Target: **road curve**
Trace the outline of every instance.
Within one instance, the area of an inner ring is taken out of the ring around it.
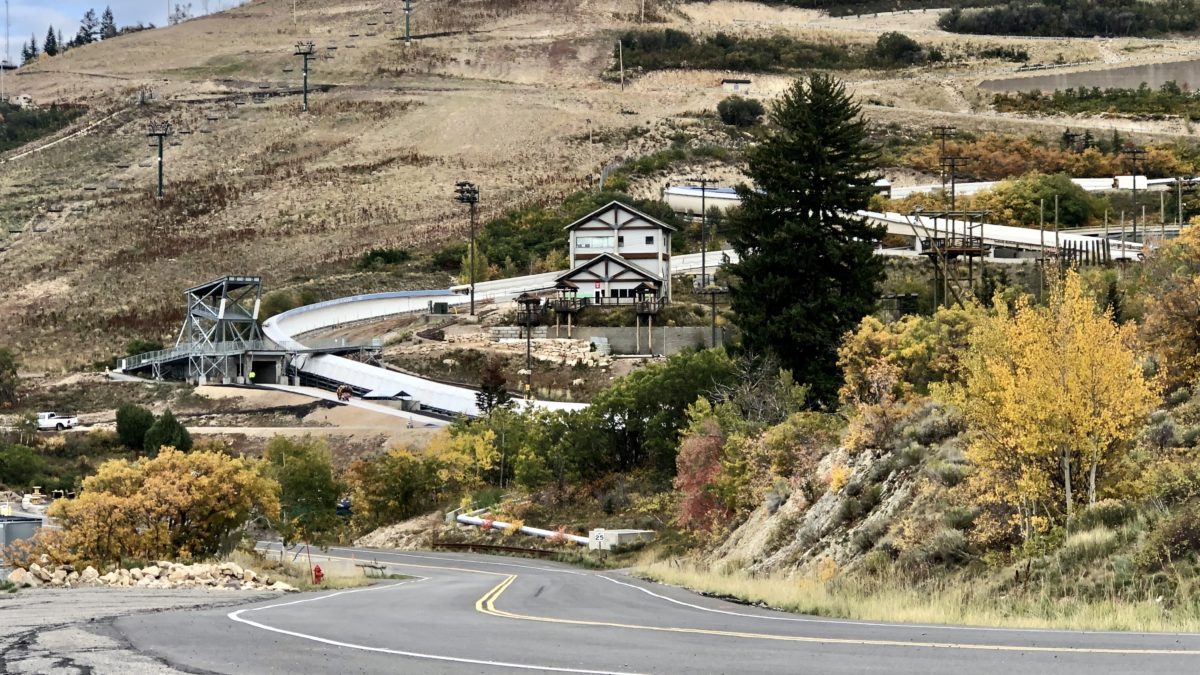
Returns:
[[[583,673],[1020,673],[1200,673],[1200,635],[1057,631],[884,624],[805,617],[733,604],[630,578],[620,573],[586,571],[555,563],[489,556],[333,548],[329,556],[375,560],[412,579],[345,591],[287,596],[234,609],[170,612],[117,619],[115,627],[136,648],[189,672],[236,673],[498,673],[523,671]]]

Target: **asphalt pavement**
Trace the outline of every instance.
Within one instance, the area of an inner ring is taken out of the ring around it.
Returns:
[[[584,673],[1032,673],[1200,673],[1200,635],[1061,631],[903,625],[806,617],[739,605],[631,578],[620,573],[587,571],[556,563],[470,554],[402,552],[333,548],[329,556],[378,561],[394,573],[413,577],[352,590],[287,596],[234,608],[176,611],[118,618],[114,627],[135,649],[183,671],[239,674],[352,673],[495,673],[525,671]]]

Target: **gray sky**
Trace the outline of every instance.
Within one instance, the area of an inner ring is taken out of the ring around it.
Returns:
[[[153,23],[157,26],[165,25],[168,0],[8,0],[10,29],[8,56],[14,62],[19,61],[21,45],[29,40],[31,35],[36,35],[39,49],[51,24],[69,40],[77,32],[80,20],[87,9],[94,8],[99,17],[106,6],[111,7],[118,27],[138,23]],[[238,4],[238,0],[172,0],[172,2],[191,3],[193,14],[198,15],[203,13],[205,7],[212,11]]]

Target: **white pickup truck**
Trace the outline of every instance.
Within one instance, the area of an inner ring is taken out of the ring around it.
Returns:
[[[65,429],[76,427],[79,423],[78,417],[73,417],[61,416],[54,412],[41,412],[37,414],[38,430],[56,430],[61,431]]]

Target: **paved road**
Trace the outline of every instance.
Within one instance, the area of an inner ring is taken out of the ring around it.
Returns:
[[[579,673],[961,673],[1200,673],[1200,635],[1099,633],[913,626],[817,619],[750,608],[634,580],[615,572],[596,573],[545,562],[472,555],[332,549],[331,556],[373,558],[414,579],[341,592],[289,596],[242,607],[123,617],[114,628],[137,649],[182,670],[221,673],[498,673],[524,670]]]

